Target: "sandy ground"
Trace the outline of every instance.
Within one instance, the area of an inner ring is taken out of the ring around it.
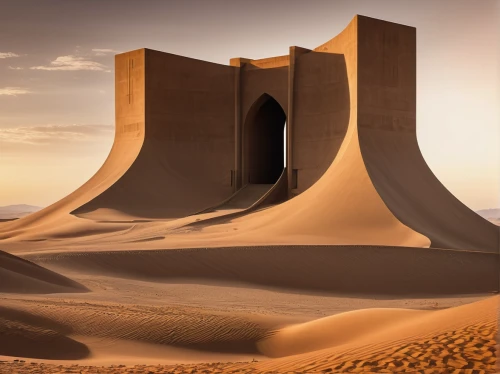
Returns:
[[[45,266],[57,271],[80,289],[47,294],[4,292],[0,294],[0,373],[262,373],[383,372],[427,372],[431,373],[460,372],[494,372],[496,361],[496,343],[498,308],[498,297],[489,295],[438,296],[406,298],[383,295],[344,295],[333,292],[261,285],[216,279],[145,279],[138,273],[114,274],[109,269],[110,259],[99,258],[100,270],[91,272],[89,267],[76,268],[56,257],[36,255],[37,260]],[[136,262],[150,260],[134,258]]]

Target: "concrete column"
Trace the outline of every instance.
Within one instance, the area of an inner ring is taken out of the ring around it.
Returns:
[[[242,145],[241,100],[241,69],[246,63],[252,60],[244,58],[234,58],[230,60],[230,66],[235,67],[234,78],[234,94],[235,132],[234,130],[235,138],[235,149],[234,172],[233,179],[234,177],[233,190],[235,192],[242,187],[242,151],[243,153]]]
[[[287,140],[286,144],[287,154],[287,164],[288,194],[288,198],[293,198],[293,185],[294,181],[293,170],[293,156],[294,124],[294,93],[295,71],[295,65],[298,58],[303,54],[310,52],[311,50],[295,46],[291,46],[289,49],[289,63],[288,86],[288,110],[286,122],[287,124]]]

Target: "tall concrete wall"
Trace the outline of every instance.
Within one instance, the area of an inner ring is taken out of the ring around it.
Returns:
[[[358,126],[360,146],[367,170],[378,192],[394,215],[403,223],[428,237],[434,247],[497,252],[499,248],[499,229],[470,210],[452,195],[439,181],[428,167],[419,149],[416,133],[416,32],[415,28],[365,17],[358,16]]]
[[[161,141],[166,158],[175,172],[194,183],[205,183],[205,188],[217,190],[221,197],[231,193],[231,170],[235,168],[233,161],[235,152],[234,135],[234,72],[235,68],[146,49],[146,139]]]
[[[298,194],[303,192],[315,183],[325,172],[333,161],[341,145],[346,133],[349,122],[350,108],[349,90],[346,66],[344,55],[316,52],[308,52],[299,56],[295,64],[295,69],[292,150],[292,169],[296,169],[296,176],[297,188],[292,190],[292,194]]]
[[[115,141],[130,138],[140,138],[143,140],[145,132],[145,50],[142,49],[122,54],[116,56],[115,61]]]
[[[123,176],[107,190],[77,210],[75,214],[90,214],[100,209],[114,210],[122,214],[150,218],[173,218],[191,214],[226,198],[233,192],[231,172],[234,168],[234,68],[150,50],[135,51],[144,61],[140,68],[136,65],[129,80],[122,79],[130,74],[130,67],[117,61],[117,134],[133,130],[140,119],[144,118],[144,141],[136,159]]]
[[[241,112],[243,125],[249,110],[252,106],[263,94],[267,94],[271,96],[280,104],[284,111],[288,114],[288,67],[276,67],[264,69],[256,67],[252,65],[247,64],[242,67],[241,76]]]

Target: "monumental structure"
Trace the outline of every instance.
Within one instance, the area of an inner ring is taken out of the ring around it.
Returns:
[[[291,46],[288,55],[255,60],[241,57],[232,58],[228,66],[146,49],[116,55],[116,133],[113,148],[105,164],[88,183],[60,202],[15,224],[25,227],[64,211],[80,217],[99,217],[100,212],[113,211],[136,217],[160,219],[172,219],[217,209],[225,205],[235,207],[229,214],[241,216],[262,208],[296,199],[316,185],[314,192],[319,209],[328,209],[332,227],[343,222],[365,221],[374,227],[385,222],[398,222],[428,238],[432,247],[492,252],[499,251],[499,228],[482,219],[457,200],[435,177],[426,164],[419,150],[416,133],[416,29],[357,15],[341,34],[314,49]],[[309,209],[298,205],[293,209]]]

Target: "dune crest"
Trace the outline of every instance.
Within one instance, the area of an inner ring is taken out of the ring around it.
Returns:
[[[46,293],[69,292],[85,292],[88,290],[85,287],[70,279],[28,261],[1,251],[0,252],[0,292],[11,293]]]

